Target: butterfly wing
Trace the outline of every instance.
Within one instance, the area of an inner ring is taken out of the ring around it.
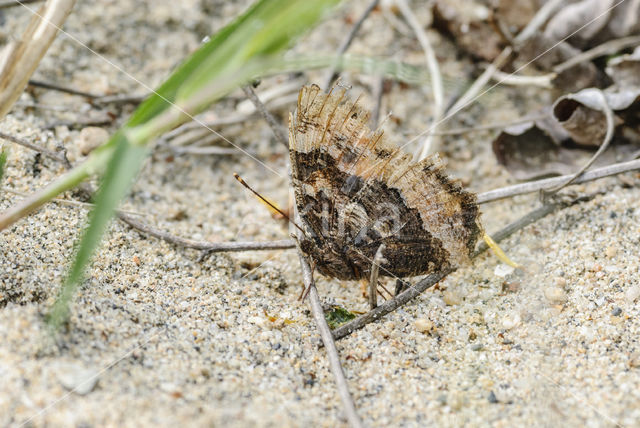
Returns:
[[[446,177],[438,158],[430,158],[418,163],[411,163],[411,157],[387,141],[381,131],[371,131],[367,124],[369,113],[346,98],[344,89],[325,95],[317,85],[303,87],[299,95],[297,111],[290,118],[290,154],[297,209],[310,237],[305,246],[321,273],[338,278],[351,279],[367,277],[375,252],[380,244],[386,244],[384,255],[387,261],[380,269],[383,275],[404,277],[433,271],[450,264],[459,264],[467,259],[475,244],[479,230],[476,221],[478,211],[474,196]]]

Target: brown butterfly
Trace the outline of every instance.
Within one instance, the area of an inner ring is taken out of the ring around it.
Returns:
[[[293,184],[297,209],[305,232],[300,241],[300,248],[313,262],[317,270],[324,275],[341,279],[363,279],[369,277],[373,259],[380,245],[384,243],[383,262],[380,267],[380,275],[406,277],[429,273],[467,262],[481,231],[477,221],[479,213],[475,195],[466,191],[444,173],[442,164],[436,155],[415,163],[410,156],[387,141],[381,130],[371,131],[367,124],[370,114],[345,96],[346,90],[339,89],[325,95],[316,84],[300,89],[296,114],[290,114],[289,137]]]

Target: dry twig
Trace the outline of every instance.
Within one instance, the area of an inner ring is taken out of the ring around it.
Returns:
[[[200,241],[178,237],[169,233],[165,232],[125,214],[122,214],[117,217],[137,230],[181,247],[188,248],[210,252],[226,252],[239,251],[262,250],[288,249],[295,247],[295,242],[290,239],[261,242],[221,242],[219,243],[207,241]]]
[[[491,78],[495,71],[499,70],[507,61],[513,52],[512,48],[508,47],[503,50],[476,80],[462,96],[458,100],[454,105],[447,110],[444,120],[448,119],[473,102],[479,95],[482,89]]]
[[[90,98],[99,98],[103,96],[100,95],[82,91],[72,88],[55,83],[40,81],[31,79],[28,81],[28,85],[35,87],[43,88],[47,89],[66,93],[79,96]]]
[[[479,204],[485,203],[523,194],[530,193],[546,189],[550,189],[574,177],[575,174],[568,175],[513,185],[478,194],[477,199]],[[609,176],[640,169],[640,159],[636,160],[609,165],[601,168],[586,172],[574,179],[572,184],[578,184]]]
[[[336,57],[339,57],[344,54],[354,39],[357,33],[360,29],[363,23],[378,4],[380,0],[372,0],[358,20],[355,22],[350,31],[342,42],[336,53]],[[337,75],[335,66],[330,68],[325,77],[323,89],[327,90]]]
[[[377,306],[377,290],[379,269],[380,265],[384,261],[383,252],[385,249],[385,245],[381,244],[376,251],[372,265],[370,276],[369,285],[369,297],[370,309],[375,309]]]
[[[96,206],[94,205],[96,204],[68,199],[55,198],[50,201],[57,204],[64,205],[85,208],[90,209]],[[7,187],[1,187],[0,190],[19,196],[23,197],[27,197],[30,195],[23,192],[20,192]],[[145,214],[133,211],[125,210],[117,210],[117,214],[121,213],[129,215],[141,216],[145,216]]]
[[[425,54],[425,57],[431,80],[434,100],[431,130],[436,130],[438,125],[441,121],[444,110],[444,92],[442,78],[437,60],[433,49],[429,41],[426,33],[420,24],[405,0],[396,0],[396,4],[407,22],[415,34]],[[427,134],[422,144],[418,144],[418,159],[423,159],[429,154],[437,151],[438,147],[438,139],[431,134]]]
[[[257,110],[265,120],[271,129],[278,142],[288,149],[289,146],[288,139],[286,134],[279,123],[267,109],[256,94],[251,86],[244,86],[243,90],[247,97],[253,104]]]
[[[553,71],[558,74],[578,64],[606,55],[616,53],[623,49],[640,45],[640,36],[637,35],[610,40],[589,50],[580,53],[572,57],[566,61],[553,67]]]
[[[139,104],[149,96],[149,94],[135,95],[137,94],[118,94],[114,95],[108,95],[97,98],[93,100],[93,103],[98,105],[113,104],[119,105],[120,104]]]
[[[377,129],[379,126],[380,117],[382,102],[382,98],[384,94],[385,81],[385,77],[379,77],[376,82],[373,88],[373,97],[375,101],[375,105],[371,117],[371,125],[372,129]]]
[[[71,167],[70,163],[63,152],[55,152],[44,147],[9,134],[4,133],[0,131],[0,138],[7,140],[35,151],[60,162],[67,168]]]
[[[331,330],[327,324],[319,297],[315,285],[310,267],[303,255],[299,251],[299,256],[303,277],[304,284],[308,292],[308,296],[312,313],[326,350],[330,365],[343,406],[347,419],[352,427],[363,427],[362,423],[356,411],[355,405],[351,396]]]

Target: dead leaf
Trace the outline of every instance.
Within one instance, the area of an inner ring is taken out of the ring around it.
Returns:
[[[595,96],[599,89],[589,88],[576,93],[560,97],[553,105],[553,115],[547,119],[506,128],[493,142],[493,150],[498,162],[506,168],[517,180],[529,180],[554,175],[564,175],[573,173],[586,163],[603,141],[607,127],[600,96]],[[601,166],[638,157],[640,153],[640,88],[622,89],[613,87],[603,92],[607,103],[615,113],[616,130],[610,147],[595,161],[594,166]]]
[[[440,32],[453,39],[459,47],[475,57],[487,61],[492,61],[501,51],[503,47],[503,41],[500,36],[489,23],[490,10],[483,2],[475,1],[463,1],[435,0],[433,8],[433,27]]]
[[[569,4],[562,8],[547,24],[543,34],[546,39],[556,42],[568,38],[570,43],[574,46],[583,47],[597,34],[606,26],[612,13],[611,8],[615,0],[583,0],[576,3]]]
[[[569,94],[561,97],[554,103],[553,112],[555,118],[558,122],[568,133],[575,143],[587,146],[591,146],[598,147],[603,140],[607,130],[607,123],[603,108],[600,103],[601,98],[599,89],[589,88],[574,94]]]
[[[632,54],[627,54],[615,57],[608,61],[605,71],[619,87],[625,87],[636,86],[640,87],[640,46],[636,48]]]
[[[554,142],[550,135],[533,121],[523,124],[507,128],[503,130],[493,143],[493,151],[499,163],[504,166],[516,179],[524,181],[551,176],[569,174],[576,169],[581,160],[586,163],[592,152],[585,150],[575,151],[564,148]]]
[[[541,34],[533,36],[520,50],[518,60],[521,62],[528,62],[532,61],[535,66],[542,70],[549,71],[553,70],[554,66],[562,63],[572,58],[581,53],[579,49],[571,45],[567,42],[557,42]],[[574,92],[587,87],[596,85],[602,80],[600,76],[604,74],[591,62],[582,62],[558,74],[553,81],[554,86],[569,92]],[[544,51],[545,55],[541,55]]]

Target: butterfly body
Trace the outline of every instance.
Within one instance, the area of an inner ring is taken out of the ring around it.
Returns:
[[[302,251],[313,260],[317,270],[324,275],[346,280],[368,278],[377,249],[384,243],[383,261],[379,273],[384,276],[405,277],[428,273],[467,261],[481,230],[477,224],[478,210],[474,195],[466,191],[446,176],[437,157],[414,163],[409,155],[387,142],[381,131],[372,132],[367,125],[369,113],[345,98],[345,90],[332,94],[324,94],[317,85],[302,87],[295,115],[290,116],[290,153],[296,205],[306,235],[299,240]]]

